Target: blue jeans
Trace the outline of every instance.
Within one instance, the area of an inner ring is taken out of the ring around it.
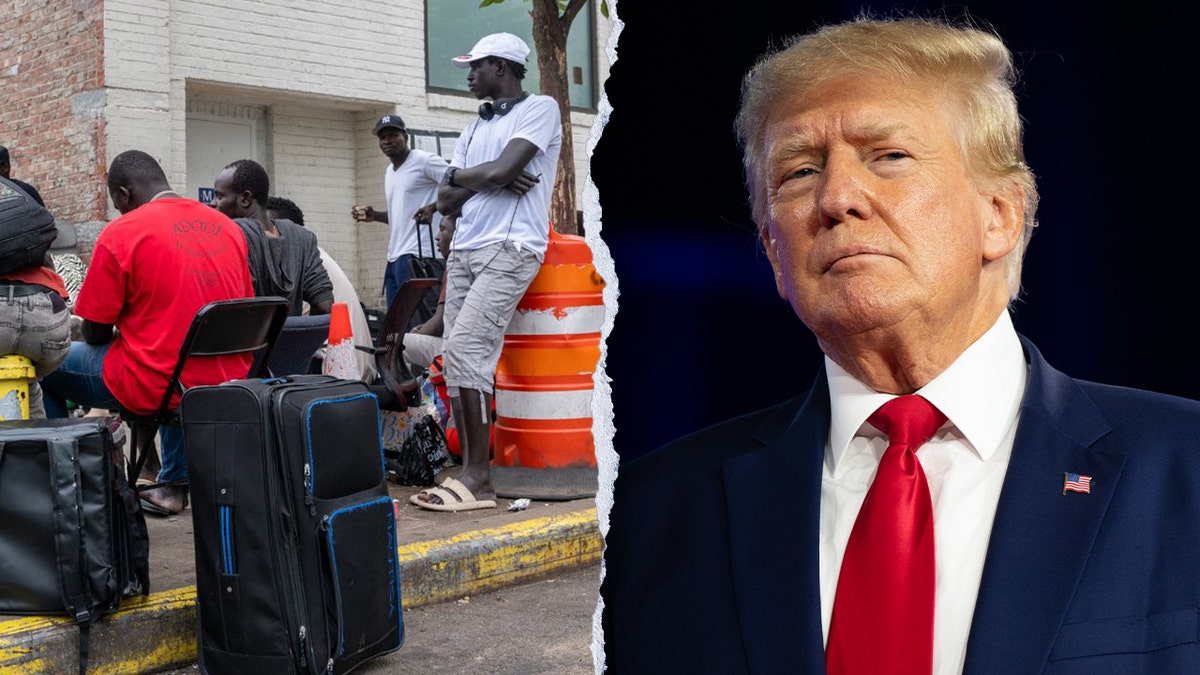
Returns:
[[[385,269],[384,284],[385,295],[388,308],[390,308],[393,300],[404,282],[409,278],[410,262],[415,256],[411,254],[403,254],[393,261],[389,261]]]
[[[110,345],[92,345],[82,342],[72,342],[66,358],[58,369],[46,376],[42,381],[47,418],[67,418],[66,400],[83,407],[117,410],[122,406],[102,380],[102,364]],[[159,433],[162,468],[157,480],[164,482],[187,479],[186,457],[184,451],[182,428],[170,426],[160,426]]]

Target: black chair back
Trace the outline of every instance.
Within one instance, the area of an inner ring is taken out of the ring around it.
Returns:
[[[261,365],[269,360],[277,338],[287,317],[288,303],[284,297],[264,296],[211,302],[202,307],[195,316],[182,344],[175,368],[170,379],[159,409],[159,416],[167,414],[172,396],[180,387],[180,379],[188,358],[230,355],[261,351],[261,357],[247,376],[266,376],[267,372]]]
[[[327,341],[331,317],[328,313],[323,315],[289,316],[285,322],[267,362],[270,375],[278,377],[310,373],[314,354]]]
[[[418,384],[403,356],[403,336],[424,295],[436,284],[438,280],[427,278],[410,278],[403,283],[388,310],[378,336],[375,358],[381,381],[381,407],[403,411],[407,408],[408,398],[416,392]]]
[[[121,415],[131,430],[128,481],[134,486],[149,455],[155,451],[154,436],[159,425],[178,423],[170,407],[172,396],[176,391],[181,391],[180,377],[189,358],[216,356],[255,352],[261,354],[262,360],[257,360],[247,375],[251,377],[266,376],[267,370],[260,365],[269,358],[287,315],[289,304],[285,298],[272,296],[210,302],[201,308],[194,317],[180,349],[174,370],[169,380],[158,410],[150,415],[139,415],[123,409]],[[138,487],[139,491],[155,488],[158,484]]]

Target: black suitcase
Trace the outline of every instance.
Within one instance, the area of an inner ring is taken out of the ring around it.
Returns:
[[[122,599],[149,593],[147,529],[135,492],[125,481],[124,460],[114,442],[108,418],[87,418],[0,422],[0,614],[68,615],[80,625],[80,673],[86,670],[89,630],[95,619],[119,608]]]
[[[401,646],[403,631],[394,507],[387,490],[379,432],[379,404],[365,384],[316,374],[263,380],[241,380],[189,389],[182,397],[181,411],[190,481],[197,582],[199,665],[207,675],[340,674]]]
[[[435,280],[435,284],[423,294],[406,330],[429,320],[436,313],[441,286],[444,282],[446,263],[444,259],[437,257],[437,242],[430,224],[421,225],[415,224],[418,236],[418,253],[409,260],[409,278],[426,278]],[[424,245],[421,233],[422,226],[428,231],[430,254],[427,258],[424,254]],[[398,294],[393,302],[400,298]]]

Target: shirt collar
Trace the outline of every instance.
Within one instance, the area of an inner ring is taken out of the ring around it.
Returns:
[[[991,328],[965,351],[944,371],[917,392],[943,412],[981,459],[986,461],[996,450],[1016,418],[1025,387],[1028,368],[1021,345],[1008,313],[1004,311]],[[827,468],[832,473],[853,439],[871,414],[894,395],[873,391],[827,357],[825,361],[831,400],[831,422],[826,457]]]

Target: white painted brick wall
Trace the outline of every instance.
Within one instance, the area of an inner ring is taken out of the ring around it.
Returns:
[[[105,144],[106,150],[104,171],[115,157],[126,150],[136,149],[146,152],[156,159],[168,173],[168,179],[173,180],[171,173],[173,153],[172,148],[172,118],[168,91],[154,92],[111,87],[108,91]],[[110,220],[120,215],[109,201],[107,207],[107,218]],[[173,187],[182,187],[182,183],[177,180],[172,183]]]
[[[306,227],[315,233],[320,244],[339,264],[351,279],[356,279],[359,264],[356,234],[350,222],[349,213],[355,202],[355,177],[354,116],[351,112],[300,106],[279,106],[273,108],[271,119],[272,145],[274,149],[271,193],[291,199],[304,211]]]
[[[172,35],[168,0],[104,0],[105,82],[109,88],[162,93],[168,93],[171,74],[170,48]]]
[[[368,2],[361,0],[322,1],[304,0],[176,0],[172,2],[171,55],[173,72],[179,76],[248,86],[304,92],[332,98],[395,100],[402,78],[411,80],[414,73],[423,81],[423,15],[412,8],[424,6],[419,2]]]

